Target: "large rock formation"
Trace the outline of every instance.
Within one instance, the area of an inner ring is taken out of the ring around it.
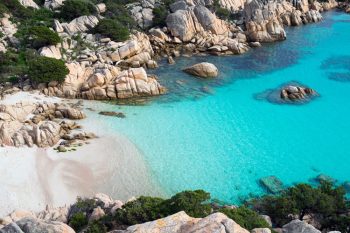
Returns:
[[[308,1],[304,0],[299,2],[296,7],[292,5],[292,3],[284,0],[280,1],[269,1],[265,2],[260,0],[249,0],[245,3],[244,12],[244,16],[248,37],[251,41],[270,42],[286,39],[286,34],[282,25],[293,26],[297,26],[308,23],[321,21],[322,17],[318,10],[309,9]]]
[[[135,225],[128,228],[124,233],[141,233],[146,232],[169,233],[210,233],[214,232],[229,233],[248,233],[250,232],[243,228],[231,219],[221,213],[215,213],[208,216],[202,219],[189,217],[186,213],[182,211],[173,215],[160,219],[142,224]]]
[[[46,8],[54,10],[54,9],[58,8],[63,5],[63,4],[65,0],[45,0],[44,7],[46,7]]]
[[[294,220],[289,223],[283,226],[282,231],[283,229],[283,233],[320,233],[322,232],[316,229],[316,228],[309,224],[300,220]]]
[[[135,20],[139,27],[145,29],[151,27],[153,24],[153,19],[154,15],[153,14],[153,10],[155,7],[156,1],[154,0],[140,0],[127,5],[127,7],[129,10],[132,16]]]
[[[54,146],[63,136],[70,132],[65,123],[61,123],[51,120],[55,118],[81,119],[85,117],[84,113],[74,108],[68,106],[48,103],[44,104],[36,104],[20,102],[14,105],[0,105],[0,146],[14,146],[16,147],[37,145],[39,147],[45,147]]]
[[[32,0],[19,0],[20,4],[26,7],[31,7],[35,9],[39,9],[39,6]]]
[[[12,15],[6,14],[5,13],[1,19],[0,17],[0,52],[6,52],[8,45],[12,43],[17,40],[14,37],[14,35],[17,31],[17,26],[10,20],[11,16]]]
[[[82,16],[73,20],[69,23],[63,23],[61,24],[64,29],[67,33],[72,35],[73,34],[84,32],[85,32],[93,28],[98,24],[99,20],[96,16],[91,15],[89,16]]]
[[[13,222],[5,226],[4,228],[0,229],[0,233],[36,233],[40,232],[57,233],[75,233],[75,232],[72,228],[65,224],[61,222],[40,220],[36,218],[30,217],[26,217],[14,222]]]
[[[78,63],[71,63],[67,65],[71,73],[66,78],[63,84],[60,84],[56,86],[50,86],[44,89],[43,91],[46,95],[70,98],[81,98],[93,100],[104,100],[122,98],[159,95],[165,93],[165,88],[159,84],[155,76],[147,75],[146,71],[142,68],[131,68],[127,70],[120,71],[118,67],[111,65],[105,65],[101,67],[92,67],[84,66]]]
[[[216,66],[210,63],[204,62],[203,63],[199,63],[192,66],[188,67],[184,69],[185,72],[199,77],[208,78],[212,78],[218,76],[218,70]]]

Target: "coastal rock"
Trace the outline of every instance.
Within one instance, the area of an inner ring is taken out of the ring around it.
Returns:
[[[251,230],[251,233],[271,233],[271,230],[268,228],[253,228],[255,229]]]
[[[240,226],[231,219],[221,213],[215,213],[208,216],[202,219],[189,217],[186,213],[182,211],[170,216],[150,222],[145,223],[132,226],[128,228],[125,233],[139,233],[146,232],[169,233],[180,233],[184,232],[199,233],[209,233],[213,232],[232,233],[248,233],[250,232]]]
[[[92,15],[88,16],[82,16],[73,20],[69,23],[61,24],[65,31],[66,32],[71,35],[81,32],[85,32],[93,28],[98,25],[99,19],[95,16]]]
[[[192,66],[188,67],[184,69],[185,72],[196,76],[206,78],[210,78],[218,76],[218,70],[216,66],[210,63],[204,62],[203,63],[199,63]]]
[[[303,100],[310,97],[314,96],[317,94],[313,89],[305,87],[289,85],[290,86],[283,87],[281,90],[280,95],[281,99],[286,100],[294,101]]]
[[[62,57],[60,49],[56,46],[51,45],[53,46],[44,47],[39,50],[39,54],[42,56],[58,59],[61,59]]]
[[[110,116],[112,116],[120,118],[124,118],[126,117],[124,113],[120,112],[107,111],[103,111],[98,113],[101,115]]]
[[[63,4],[65,0],[45,0],[44,7],[50,9],[54,10],[54,9],[58,8],[63,5]]]
[[[41,232],[60,233],[75,233],[75,232],[72,228],[65,224],[61,222],[40,220],[32,217],[25,217],[4,227],[4,228],[0,229],[0,232],[7,233],[11,232],[20,233],[36,233]]]
[[[153,20],[154,16],[153,13],[153,9],[155,6],[155,1],[153,0],[143,0],[141,1],[137,1],[127,5],[127,7],[129,10],[132,16],[140,28],[145,29],[150,28],[153,24]]]
[[[289,223],[283,226],[282,231],[283,229],[283,233],[321,233],[321,232],[311,225],[304,222],[300,220],[294,220]]]
[[[56,221],[60,222],[67,223],[67,219],[69,210],[69,207],[66,206],[62,207],[52,207],[47,205],[45,210],[41,211],[35,216],[39,219],[47,221]]]
[[[267,176],[269,177],[264,177],[259,180],[259,183],[269,192],[273,194],[277,194],[281,192],[283,189],[283,184],[277,177],[273,176]]]
[[[105,213],[104,210],[100,207],[99,206],[95,208],[91,214],[89,218],[89,221],[95,221],[101,219],[104,215],[105,217]]]
[[[26,7],[31,7],[35,9],[39,9],[39,6],[32,0],[19,0],[20,4]]]

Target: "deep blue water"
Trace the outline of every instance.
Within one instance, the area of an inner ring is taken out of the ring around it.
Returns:
[[[123,111],[128,117],[124,119],[102,118],[110,128],[128,137],[141,151],[153,177],[169,195],[186,189],[204,189],[210,192],[214,198],[235,203],[251,194],[259,194],[264,193],[257,181],[261,177],[275,175],[288,185],[298,182],[305,182],[321,173],[327,174],[342,182],[350,179],[350,16],[339,12],[329,12],[324,15],[325,20],[320,23],[287,29],[288,37],[286,41],[265,45],[260,48],[252,49],[244,55],[224,57],[207,56],[177,59],[175,66],[162,63],[160,68],[154,72],[159,76],[161,82],[169,88],[169,94],[152,100],[147,106],[121,106],[110,105],[110,110]],[[316,90],[321,95],[307,104],[291,105],[275,104],[257,97],[257,95],[291,81],[299,82]],[[180,70],[199,61],[213,62],[220,69],[220,76],[213,80],[203,80],[187,75]]]

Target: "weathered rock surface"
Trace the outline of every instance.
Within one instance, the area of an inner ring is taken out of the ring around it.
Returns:
[[[321,232],[311,225],[304,222],[300,220],[294,220],[289,223],[283,226],[282,231],[283,229],[283,233],[321,233]]]
[[[75,233],[75,232],[72,228],[65,224],[61,222],[51,221],[40,220],[36,218],[30,217],[25,217],[15,222],[13,222],[1,229],[0,230],[1,233],[39,233],[37,232],[46,233]]]
[[[201,63],[199,63],[192,66],[188,67],[184,69],[185,72],[199,77],[206,78],[212,78],[218,76],[218,71],[217,67],[213,64],[205,62]]]
[[[44,7],[46,7],[46,8],[54,10],[54,9],[58,8],[63,5],[63,4],[65,0],[45,0]]]
[[[281,89],[281,95],[280,93],[281,99],[286,100],[294,101],[303,100],[307,98],[309,98],[316,95],[317,94],[313,89],[305,87],[299,86],[294,86],[290,85]]]
[[[5,146],[14,146],[16,147],[37,145],[39,147],[46,147],[55,145],[67,131],[63,125],[52,120],[58,115],[63,118],[74,119],[81,119],[85,117],[84,113],[77,109],[62,105],[54,104],[35,104],[22,102],[15,105],[0,105],[0,145]]]
[[[58,59],[61,59],[62,57],[60,49],[58,46],[52,46],[54,45],[50,46],[44,47],[39,50],[39,54],[42,56]]]
[[[5,13],[1,19],[0,17],[0,35],[2,35],[0,38],[0,52],[5,52],[7,51],[7,47],[15,40],[14,34],[17,32],[17,26],[10,20],[11,16],[10,15]]]
[[[145,29],[151,27],[153,24],[153,19],[154,15],[153,14],[153,10],[155,6],[156,1],[154,0],[140,0],[142,1],[137,1],[126,6],[129,10],[132,16],[135,20],[139,27]]]
[[[271,230],[268,228],[253,228],[255,229],[251,230],[251,233],[271,233]]]
[[[93,28],[98,24],[99,20],[96,16],[90,15],[92,16],[82,16],[73,20],[69,23],[63,23],[61,24],[65,31],[66,32],[71,35],[81,32],[85,32]]]
[[[142,224],[135,225],[128,228],[124,233],[141,233],[146,232],[169,233],[210,233],[214,232],[231,233],[248,233],[250,232],[243,228],[223,214],[219,213],[215,213],[208,216],[202,219],[189,217],[186,213],[182,211],[173,215],[160,219]]]
[[[35,9],[39,9],[39,6],[32,0],[19,0],[20,4],[26,7],[31,7]]]

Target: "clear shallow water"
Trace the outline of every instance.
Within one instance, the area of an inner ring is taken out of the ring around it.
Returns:
[[[169,88],[169,94],[156,99],[147,106],[121,106],[110,105],[108,110],[122,111],[128,116],[124,120],[99,116],[109,128],[128,137],[142,152],[153,177],[169,195],[186,189],[204,189],[211,192],[212,196],[227,202],[235,203],[251,194],[259,194],[263,192],[256,181],[263,176],[275,175],[287,185],[308,180],[321,173],[329,175],[342,182],[350,179],[350,99],[349,95],[350,85],[350,15],[334,12],[324,14],[325,20],[321,23],[288,29],[288,41],[265,45],[261,48],[253,49],[248,53],[240,56],[216,57],[209,56],[178,59],[176,65],[171,66],[163,64],[161,68],[155,71],[163,84]],[[305,105],[279,105],[255,98],[257,94],[291,81],[296,81],[313,88],[320,93],[320,97]],[[180,69],[200,61],[209,61],[218,66],[221,73],[219,78],[214,80],[201,80],[184,74]]]

